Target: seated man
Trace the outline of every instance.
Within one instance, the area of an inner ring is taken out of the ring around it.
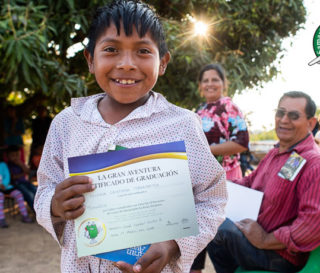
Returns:
[[[238,266],[247,269],[256,269],[280,272],[296,272],[302,268],[308,258],[308,253],[320,245],[320,150],[317,146],[311,133],[316,121],[314,117],[316,109],[315,104],[309,96],[302,92],[293,91],[284,94],[280,99],[275,116],[275,130],[280,142],[265,157],[260,163],[256,170],[248,176],[233,182],[264,192],[264,196],[257,221],[247,219],[234,223],[228,219],[221,225],[215,238],[208,246],[208,251],[217,273],[225,273],[234,272]],[[304,160],[305,164],[299,169]]]

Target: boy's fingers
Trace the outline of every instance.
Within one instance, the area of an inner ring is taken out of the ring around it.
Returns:
[[[140,262],[137,262],[133,267],[133,272],[136,273],[160,273],[164,267],[165,266],[160,259],[156,259],[158,260],[153,260],[153,262],[151,263],[144,263],[140,264]]]
[[[81,195],[84,193],[89,192],[94,190],[94,186],[92,183],[92,179],[84,176],[80,176],[78,177],[72,177],[65,180],[61,183],[57,185],[55,192],[55,194],[58,199],[65,200],[71,198],[75,196]]]
[[[59,199],[64,200],[72,199],[72,198],[80,196],[83,196],[83,194],[88,192],[92,191],[92,188],[90,184],[75,184],[77,185],[72,185],[72,186],[64,190],[59,193],[56,193],[57,196],[59,196]]]
[[[64,219],[69,220],[75,219],[82,215],[84,213],[85,209],[85,208],[86,207],[82,206],[80,207],[75,210],[70,211],[66,211],[64,215]]]
[[[56,186],[62,189],[60,190],[63,190],[68,188],[74,185],[79,184],[91,184],[92,186],[92,179],[86,176],[75,176],[68,178],[61,183]]]
[[[64,201],[62,205],[65,211],[74,210],[75,210],[81,206],[83,205],[85,199],[84,196],[79,196],[72,198],[65,201]]]
[[[92,179],[88,177],[84,176],[74,176],[76,177],[71,177],[58,184],[55,190],[51,203],[52,215],[61,217],[65,219],[72,219],[76,218],[82,214],[83,214],[84,210],[83,204],[84,200],[83,194],[94,190],[94,187],[92,183]]]
[[[128,273],[134,273],[134,271],[132,269],[132,265],[129,264],[122,261],[118,261],[120,262],[113,263],[113,265],[123,272]]]
[[[155,249],[152,249],[152,245],[149,250],[141,257],[133,267],[133,269],[134,273],[138,273],[141,272],[146,273],[150,272],[154,273],[157,272],[161,272],[162,269],[160,264],[161,264],[160,260],[159,259],[161,258],[161,254]]]
[[[69,199],[70,200],[65,200],[60,202],[59,199],[52,199],[52,213],[54,216],[58,216],[66,220],[74,219],[78,217],[84,213],[85,209],[84,205],[83,204],[84,200],[84,196],[80,196]]]
[[[133,268],[134,270],[134,272],[141,272],[142,268],[141,264],[135,264]]]
[[[173,240],[152,244],[145,254],[141,257],[133,267],[133,271],[136,273],[160,273],[173,256],[178,255],[179,249],[177,243]]]

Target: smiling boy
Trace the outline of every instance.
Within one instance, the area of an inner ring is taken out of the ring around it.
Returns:
[[[163,75],[170,59],[170,53],[167,51],[159,57],[159,49],[148,31],[141,39],[136,28],[132,27],[130,36],[127,36],[123,27],[123,23],[121,23],[120,32],[118,35],[118,30],[114,23],[110,23],[110,25],[100,36],[95,45],[94,51],[85,50],[85,56],[87,60],[90,72],[95,75],[96,80],[102,90],[109,94],[98,103],[98,108],[104,119],[108,124],[113,124],[125,117],[136,108],[144,104],[148,99],[150,95],[150,91],[154,86],[158,77]]]
[[[59,243],[64,233],[62,243],[61,272],[189,272],[191,264],[196,256],[214,236],[218,227],[224,218],[224,208],[226,201],[225,172],[211,154],[198,117],[192,112],[170,104],[161,94],[152,91],[158,77],[164,74],[170,57],[164,38],[164,33],[159,19],[149,6],[136,1],[126,1],[120,0],[97,10],[88,35],[89,43],[84,53],[87,60],[90,72],[94,74],[97,82],[103,93],[88,97],[72,99],[71,106],[56,116],[51,125],[38,171],[39,186],[35,203],[38,221]],[[118,145],[131,148],[176,141],[185,141],[193,189],[200,233],[196,236],[152,244],[147,252],[134,266],[121,262],[116,263],[90,256],[77,258],[73,220],[84,212],[84,193],[93,191],[92,181],[87,176],[77,176],[69,177],[68,157],[104,152],[111,146]]]

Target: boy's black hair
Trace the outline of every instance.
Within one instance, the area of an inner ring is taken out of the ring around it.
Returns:
[[[94,54],[94,49],[97,40],[101,35],[110,25],[112,22],[116,25],[118,35],[120,35],[121,22],[122,21],[126,37],[132,35],[132,28],[134,25],[140,38],[144,36],[149,30],[153,40],[155,41],[158,47],[160,58],[162,58],[168,50],[165,38],[164,30],[159,18],[153,10],[146,4],[140,1],[126,0],[114,0],[111,4],[98,8],[95,13],[88,33],[89,42],[87,48],[92,57]]]

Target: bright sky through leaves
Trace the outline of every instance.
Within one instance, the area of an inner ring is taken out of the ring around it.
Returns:
[[[201,21],[196,21],[194,24],[194,31],[195,35],[205,36],[207,34],[208,26],[207,24]]]

